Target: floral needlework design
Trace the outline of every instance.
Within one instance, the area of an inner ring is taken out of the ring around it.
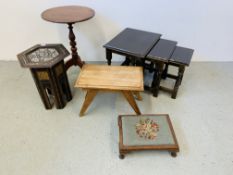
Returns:
[[[147,118],[148,119],[140,119],[140,120],[137,124],[136,122],[135,129],[136,127],[136,132],[139,136],[139,137],[147,139],[152,140],[156,139],[158,131],[159,131],[159,126],[156,122],[151,119]]]

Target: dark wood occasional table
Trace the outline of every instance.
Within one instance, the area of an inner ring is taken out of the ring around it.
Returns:
[[[145,58],[148,53],[149,53],[151,49],[157,42],[160,38],[161,34],[154,33],[130,28],[126,28],[116,36],[110,41],[103,46],[106,50],[106,58],[108,62],[108,65],[111,65],[112,55],[112,53],[120,54],[121,55],[126,56],[126,60],[121,64],[126,65],[130,64],[130,59],[133,59],[133,61],[137,60],[141,61],[141,59]]]
[[[74,33],[73,30],[73,24],[91,19],[93,16],[94,18],[95,13],[93,9],[83,6],[63,6],[59,7],[56,7],[45,10],[41,15],[43,19],[50,22],[59,23],[64,23],[68,25],[69,33],[69,37],[72,55],[72,58],[65,63],[66,71],[70,66],[75,65],[79,65],[77,66],[82,67],[84,63],[78,54],[76,44],[75,38],[76,38]]]
[[[181,84],[185,68],[185,66],[189,66],[193,53],[193,49],[186,48],[178,46],[176,41],[167,40],[161,38],[161,34],[154,33],[135,29],[130,28],[126,28],[116,36],[110,41],[103,46],[106,50],[106,58],[108,62],[108,65],[111,65],[112,53],[114,53],[126,56],[126,58],[122,65],[127,65],[131,64],[141,66],[145,69],[149,70],[149,73],[154,73],[152,82],[150,86],[145,85],[144,88],[152,92],[154,97],[158,97],[159,90],[163,90],[172,94],[171,97],[175,99],[177,95],[178,89]],[[167,78],[171,78],[175,80],[175,84],[173,88],[169,88],[160,86],[161,78],[165,79]],[[178,67],[178,71],[177,75],[168,73],[168,66],[173,66]]]
[[[194,51],[193,49],[176,46],[177,42],[168,40],[161,39],[156,45],[156,46],[152,48],[151,52],[148,54],[146,59],[151,61],[151,62],[156,64],[157,70],[157,75],[155,76],[153,81],[151,90],[152,90],[154,96],[157,97],[160,89],[161,90],[171,93],[171,98],[176,99],[179,87],[181,84],[186,65],[187,66],[189,66]],[[175,84],[173,88],[168,88],[160,85],[160,82],[161,78],[166,79],[166,78],[170,78],[175,80]],[[174,74],[168,73],[168,67],[170,66],[174,66],[178,68],[177,74]],[[165,64],[165,69],[164,67]]]

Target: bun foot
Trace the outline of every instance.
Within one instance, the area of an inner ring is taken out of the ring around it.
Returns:
[[[175,152],[171,152],[171,156],[173,157],[177,157],[177,153]]]
[[[124,159],[125,157],[125,155],[121,154],[119,156],[120,159]]]

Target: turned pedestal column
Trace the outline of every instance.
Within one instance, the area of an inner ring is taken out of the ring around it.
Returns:
[[[69,35],[68,36],[70,41],[71,51],[72,56],[70,60],[68,60],[65,64],[66,70],[73,65],[81,67],[83,66],[84,62],[83,62],[78,54],[76,44],[76,39],[75,35],[73,31],[73,24],[84,21],[88,20],[93,17],[95,13],[93,9],[87,7],[81,6],[63,6],[61,7],[57,7],[46,10],[41,15],[44,20],[56,23],[60,23],[67,24],[68,26],[69,31]]]

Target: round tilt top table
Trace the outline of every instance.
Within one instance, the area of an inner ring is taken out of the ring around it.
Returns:
[[[56,7],[45,10],[41,15],[42,18],[47,21],[57,23],[64,23],[68,25],[69,33],[69,37],[72,55],[72,58],[65,63],[66,70],[73,65],[81,67],[83,66],[84,62],[83,62],[78,54],[76,46],[75,35],[73,31],[73,24],[91,19],[95,14],[94,10],[88,7],[82,6],[63,6],[59,7]]]

